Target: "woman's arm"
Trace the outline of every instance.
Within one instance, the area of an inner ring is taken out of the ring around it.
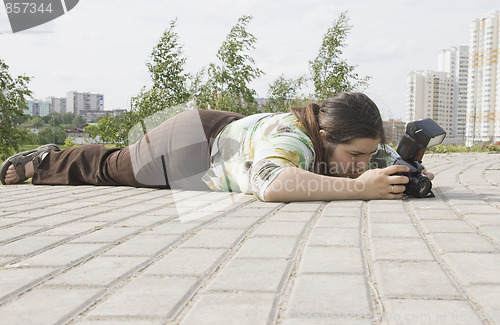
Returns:
[[[319,175],[296,167],[287,167],[269,184],[264,193],[264,197],[265,201],[285,202],[300,201],[323,201],[356,199],[360,200],[377,199],[397,199],[401,198],[405,188],[404,184],[408,183],[408,178],[404,176],[391,175],[397,172],[408,172],[408,167],[400,165],[394,165],[383,169],[376,169],[368,170],[356,179]]]

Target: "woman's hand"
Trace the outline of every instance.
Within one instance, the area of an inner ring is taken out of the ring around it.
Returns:
[[[425,168],[422,172],[422,174],[423,174],[431,180],[433,180],[435,176],[434,173],[426,171],[428,170],[426,169]]]
[[[403,172],[409,172],[409,167],[402,165],[393,165],[382,169],[372,169],[365,172],[356,179],[357,184],[357,188],[363,188],[360,194],[360,199],[368,200],[371,199],[401,199],[406,188],[404,184],[408,183],[408,177],[400,175],[393,175],[394,173]]]

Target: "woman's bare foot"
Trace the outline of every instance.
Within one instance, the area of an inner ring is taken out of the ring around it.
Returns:
[[[11,184],[15,184],[19,183],[19,178],[15,170],[14,165],[10,165],[7,171],[6,172],[5,179],[5,183],[9,185]],[[27,178],[31,178],[34,173],[34,169],[33,164],[30,160],[25,166],[25,174]]]

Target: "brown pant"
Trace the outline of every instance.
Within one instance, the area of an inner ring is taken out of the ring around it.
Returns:
[[[179,188],[201,190],[209,190],[208,186],[200,180],[210,166],[210,153],[213,140],[226,125],[245,116],[233,112],[206,110],[189,110],[181,113],[167,120],[157,127],[149,131],[137,142],[122,149],[107,149],[102,145],[84,145],[72,147],[59,152],[51,151],[45,158],[35,172],[32,180],[32,184],[43,185],[120,185],[140,187],[171,188]]]

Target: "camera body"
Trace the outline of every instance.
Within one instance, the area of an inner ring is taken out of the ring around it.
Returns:
[[[424,168],[421,163],[424,154],[428,147],[441,144],[446,136],[446,132],[435,122],[431,118],[427,118],[408,123],[406,127],[406,132],[400,141],[396,151],[401,156],[394,161],[394,165],[403,165],[409,167],[409,172],[399,173],[395,174],[409,177],[409,183],[406,184],[405,194],[419,198],[430,197],[434,197],[432,190],[432,184],[429,178],[422,174]]]

